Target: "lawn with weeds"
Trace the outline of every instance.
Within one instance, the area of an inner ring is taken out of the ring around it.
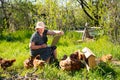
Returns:
[[[16,62],[10,67],[5,70],[5,71],[0,68],[0,80],[4,78],[8,78],[13,77],[13,76],[19,74],[20,76],[24,76],[29,72],[31,72],[35,69],[25,69],[23,66],[23,61],[29,57],[30,55],[29,44],[30,38],[33,32],[31,31],[23,30],[25,31],[19,31],[11,33],[8,33],[4,32],[4,34],[0,39],[0,57],[7,59],[16,59]],[[38,75],[40,80],[44,79],[45,80],[120,80],[120,71],[119,67],[114,65],[110,63],[101,63],[100,65],[96,66],[96,68],[87,72],[87,70],[86,69],[82,69],[77,71],[64,71],[59,68],[58,68],[53,64],[46,64],[44,68],[40,69],[37,70],[34,74]],[[110,42],[108,37],[107,36],[103,36],[97,40],[85,42],[80,42],[82,43],[77,42],[77,40],[80,40],[82,35],[79,33],[71,31],[73,32],[68,31],[70,32],[65,32],[65,33],[60,39],[60,40],[57,45],[57,49],[58,59],[60,60],[65,54],[69,56],[70,54],[79,49],[80,50],[81,50],[85,47],[87,47],[95,54],[97,58],[102,56],[103,55],[108,54],[112,54],[113,58],[120,60],[120,45],[116,45]],[[53,36],[48,36],[49,42],[48,40],[48,44],[49,46],[53,38]]]

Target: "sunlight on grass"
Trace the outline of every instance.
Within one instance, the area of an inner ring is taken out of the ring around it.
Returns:
[[[79,49],[80,50],[81,50],[85,47],[87,47],[91,49],[96,56],[96,57],[100,57],[105,54],[109,54],[109,53],[113,55],[113,57],[120,59],[120,45],[115,45],[109,41],[109,39],[105,36],[104,36],[97,40],[90,42],[88,42],[78,43],[77,40],[81,39],[81,35],[75,32],[66,32],[60,39],[60,40],[57,45],[58,59],[60,60],[65,54],[69,56],[70,54]],[[9,42],[5,37],[0,41],[0,57],[7,59],[16,59],[16,61],[13,65],[13,66],[9,68],[9,70],[13,70],[14,72],[19,73],[22,75],[24,75],[28,72],[30,72],[34,70],[32,69],[24,69],[23,65],[23,61],[29,57],[30,55],[29,46],[28,48],[29,43],[30,35],[31,37],[31,32],[17,31],[19,32],[11,33],[11,37]],[[114,79],[112,73],[111,75],[112,69],[111,72],[106,73],[106,75],[101,75],[103,74],[99,73],[100,68],[94,69],[96,70],[91,71],[88,73],[85,69],[77,71],[62,71],[62,70],[57,68],[53,65],[46,65],[44,69],[40,69],[35,73],[41,75],[41,78],[52,80],[86,80],[86,79],[93,80],[105,80],[103,79],[109,80],[111,77],[111,80]],[[114,70],[117,74],[116,73],[116,77],[120,79],[120,77],[117,75],[120,75],[120,71],[119,68],[116,68],[110,65],[109,65],[105,67],[108,67],[114,69]],[[51,44],[52,38],[53,40],[52,36],[49,36],[49,39],[48,44]],[[8,76],[8,74],[3,75],[3,73],[1,76]],[[7,34],[4,35],[7,36]],[[1,68],[0,71],[2,71]],[[23,35],[25,36],[20,36]]]

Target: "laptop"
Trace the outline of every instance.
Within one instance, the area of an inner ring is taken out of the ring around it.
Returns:
[[[55,35],[52,41],[51,46],[56,46],[56,45],[58,42],[61,36],[59,35]]]

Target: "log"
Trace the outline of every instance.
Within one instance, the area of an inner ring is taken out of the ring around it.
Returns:
[[[96,66],[95,55],[89,48],[85,47],[86,48],[82,49],[82,51],[84,54],[87,60],[86,60],[88,65],[90,68],[94,68]]]

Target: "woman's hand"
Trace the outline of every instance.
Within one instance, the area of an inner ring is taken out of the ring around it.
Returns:
[[[64,35],[64,33],[65,32],[61,31],[57,34],[60,35]]]
[[[62,31],[54,31],[55,35],[63,35],[65,33]]]
[[[48,30],[47,34],[50,35],[63,35],[65,33],[63,31],[55,30]]]
[[[46,44],[42,44],[41,47],[42,48],[46,48],[48,46]]]

